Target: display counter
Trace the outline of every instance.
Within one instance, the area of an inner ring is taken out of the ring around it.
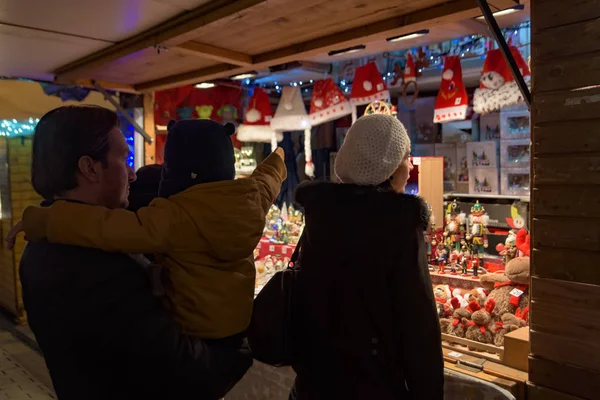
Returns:
[[[483,399],[490,398],[524,400],[527,377],[527,373],[516,369],[504,366],[500,363],[483,359],[453,350],[443,349],[444,353],[445,379],[445,400]],[[294,371],[289,367],[277,368],[255,361],[253,366],[231,392],[225,396],[225,400],[288,400],[289,391],[293,384],[295,377]]]

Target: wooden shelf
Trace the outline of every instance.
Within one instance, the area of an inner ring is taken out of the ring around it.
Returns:
[[[451,200],[454,198],[461,198],[484,199],[494,199],[513,200],[517,200],[523,202],[530,202],[530,197],[528,196],[499,195],[487,195],[483,194],[475,195],[477,194],[457,193],[448,193],[444,195],[444,200]]]

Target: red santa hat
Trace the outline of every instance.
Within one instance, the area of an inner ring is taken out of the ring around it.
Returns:
[[[390,96],[387,86],[379,72],[377,66],[374,62],[370,62],[356,69],[352,86],[350,101],[353,107],[353,123],[356,119],[356,107],[360,105],[365,105],[377,100],[387,100]]]
[[[351,105],[340,89],[331,78],[323,80],[314,83],[309,115],[312,126],[314,126],[343,117],[352,113]]]
[[[407,51],[406,56],[406,64],[405,68],[403,72],[403,80],[405,84],[416,81],[416,71],[415,64],[414,60],[410,51]]]
[[[253,95],[249,101],[248,108],[246,109],[244,122],[237,128],[237,139],[242,142],[271,142],[275,132],[270,125],[273,115],[271,106],[268,94],[262,88],[255,88]],[[279,134],[278,140],[282,140],[282,134]]]
[[[305,169],[305,173],[310,176],[314,176],[314,166],[312,162],[311,133],[311,123],[305,107],[300,88],[296,86],[291,86],[282,88],[282,93],[280,101],[276,110],[275,115],[271,121],[271,128],[275,131],[279,132],[290,131],[304,131],[304,147],[306,164]],[[273,139],[272,144],[273,149],[277,144]]]
[[[467,116],[468,102],[468,98],[462,77],[462,68],[459,56],[446,56],[440,89],[436,101],[434,115],[434,123],[439,123],[460,120],[465,120]]]
[[[482,75],[480,81],[480,88],[476,89],[474,95],[473,104],[475,113],[484,114],[499,110],[503,107],[515,105],[524,102],[523,97],[506,61],[503,56],[500,49],[488,51],[484,64]],[[531,74],[528,66],[518,49],[513,46],[509,47],[518,67],[528,86],[529,86]]]

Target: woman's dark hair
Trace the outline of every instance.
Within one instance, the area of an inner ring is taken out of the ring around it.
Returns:
[[[31,173],[33,189],[45,199],[51,199],[77,187],[77,180],[78,162],[81,157],[88,156],[94,160],[106,163],[106,159],[110,146],[109,139],[111,130],[121,124],[116,112],[97,106],[65,106],[53,110],[44,115],[36,126],[33,140],[32,169]]]

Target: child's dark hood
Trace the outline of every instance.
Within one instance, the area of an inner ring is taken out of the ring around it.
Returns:
[[[165,145],[164,162],[159,192],[161,197],[169,197],[197,184],[231,180],[235,179],[235,160],[234,151],[230,136],[235,132],[235,127],[232,123],[223,125],[217,122],[209,120],[183,120],[177,122],[173,121],[169,122],[167,140]]]

